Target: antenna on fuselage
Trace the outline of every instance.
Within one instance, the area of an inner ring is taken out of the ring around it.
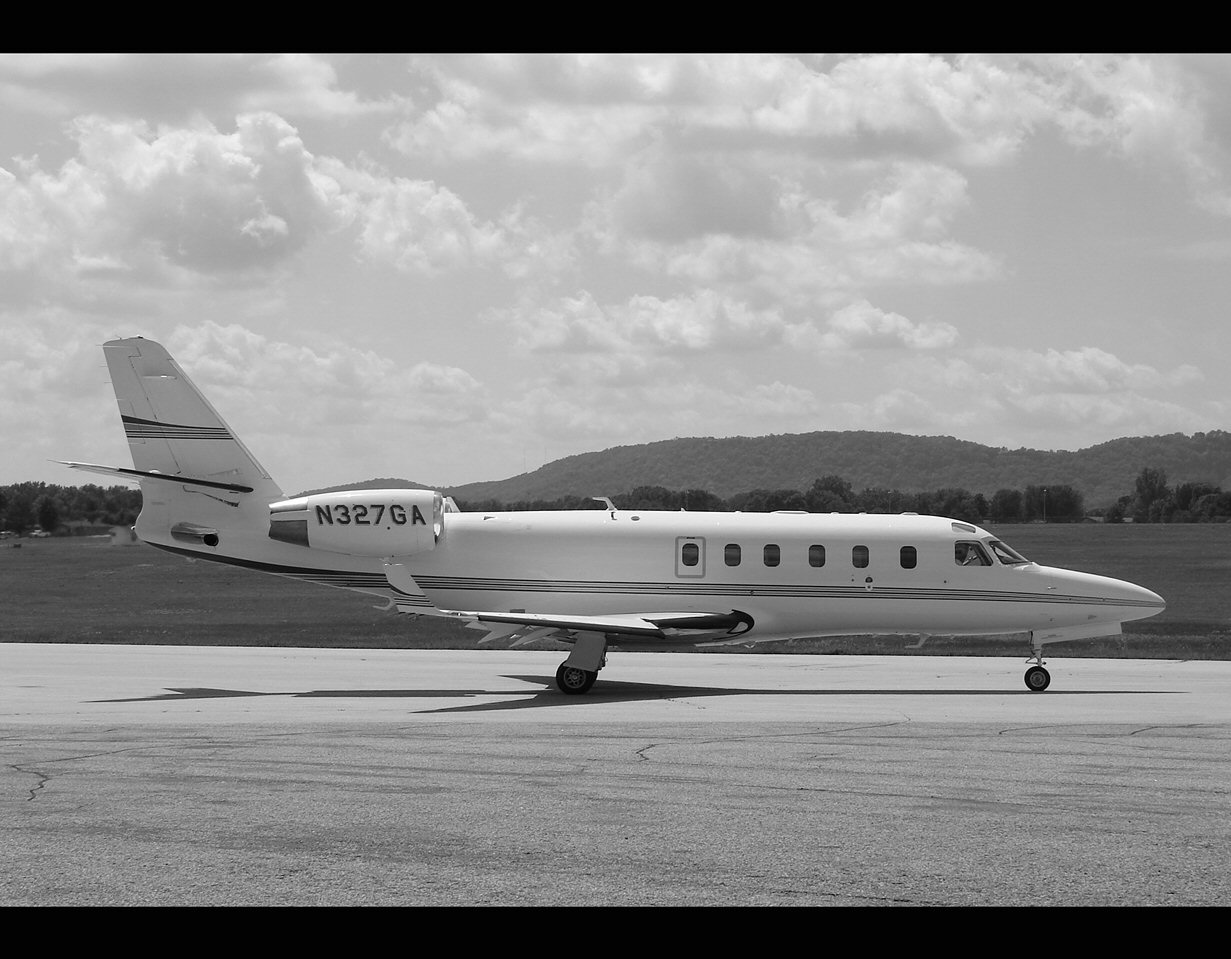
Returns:
[[[591,499],[598,502],[604,503],[606,507],[611,513],[613,519],[617,509],[616,507],[609,497],[603,496],[592,496]]]

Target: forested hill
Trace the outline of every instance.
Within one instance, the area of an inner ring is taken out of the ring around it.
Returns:
[[[925,437],[883,432],[852,431],[723,438],[684,438],[581,454],[554,461],[532,472],[498,481],[474,483],[444,490],[458,499],[512,501],[615,494],[643,486],[706,490],[723,498],[754,489],[807,489],[818,476],[837,475],[849,481],[854,489],[877,488],[916,492],[955,487],[990,496],[998,489],[1022,489],[1029,485],[1069,485],[1084,495],[1087,508],[1106,506],[1131,491],[1142,468],[1162,469],[1171,483],[1204,482],[1231,489],[1231,433],[1220,431],[1117,439],[1078,451],[1049,451],[990,447],[949,437]]]
[[[990,507],[1010,515],[1035,509],[1019,495],[1051,487],[1054,522],[1069,502],[1077,514],[1118,506],[1121,515],[1128,513],[1138,522],[1226,522],[1231,516],[1231,432],[1123,438],[1074,452],[995,448],[947,437],[919,437],[893,433],[833,432],[755,437],[678,439],[571,456],[510,479],[447,488],[387,477],[330,488],[438,488],[465,507],[486,501],[508,505],[625,494],[672,509],[654,487],[683,494],[688,508],[793,509],[769,504],[788,501],[777,492],[794,491],[797,499],[820,478],[839,477],[846,488],[844,508],[884,510],[887,498],[876,493],[859,499],[865,489],[920,497],[922,502],[889,507],[982,518]],[[69,487],[27,481],[0,488],[0,530],[27,531],[37,524],[49,532],[132,524],[140,508],[141,492],[124,486]],[[1018,507],[1002,496],[998,506],[996,492],[1018,492]],[[963,497],[928,495],[964,491]],[[1061,488],[1078,495],[1061,498]],[[687,496],[705,490],[712,497]],[[1044,490],[1041,513],[1048,515]],[[741,505],[723,505],[738,496]]]

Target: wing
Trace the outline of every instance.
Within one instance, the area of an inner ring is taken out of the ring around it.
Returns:
[[[515,646],[561,634],[588,632],[605,634],[611,642],[628,641],[658,641],[668,643],[729,642],[749,631],[753,625],[753,618],[743,611],[684,611],[634,612],[596,616],[568,614],[447,610],[433,606],[404,565],[386,562],[384,569],[389,584],[399,594],[390,604],[401,612],[461,619],[471,628],[488,630],[481,642],[512,638]]]
[[[540,613],[520,613],[438,610],[435,614],[455,617],[466,621],[469,627],[488,631],[480,642],[485,643],[500,639],[513,640],[513,647],[537,640],[582,632],[603,633],[612,645],[631,642],[692,644],[706,642],[720,643],[731,642],[752,628],[753,620],[748,614],[735,610],[724,612],[698,612],[692,611],[613,614],[600,616]]]
[[[478,623],[542,628],[549,627],[557,630],[603,632],[637,637],[667,639],[682,636],[696,636],[720,633],[735,635],[747,631],[752,625],[752,618],[738,610],[725,613],[695,612],[628,613],[602,616],[583,616],[530,613],[477,612],[462,615],[473,616]]]

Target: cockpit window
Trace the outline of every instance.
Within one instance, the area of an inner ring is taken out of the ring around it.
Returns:
[[[1015,551],[1002,542],[993,540],[988,543],[993,553],[1002,564],[1009,565],[1013,565],[1028,564],[1030,561],[1023,557]]]
[[[955,544],[955,563],[960,566],[989,566],[993,563],[979,542],[971,541],[960,541]]]

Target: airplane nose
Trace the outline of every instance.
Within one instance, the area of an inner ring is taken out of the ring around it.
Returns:
[[[1074,599],[1086,598],[1114,615],[1115,619],[1123,622],[1150,617],[1161,613],[1166,607],[1166,602],[1160,595],[1151,590],[1133,583],[1104,576],[1068,570],[1052,569],[1054,589],[1076,595]]]
[[[1154,613],[1163,612],[1166,608],[1166,601],[1158,594],[1148,589],[1136,585],[1135,588],[1140,595],[1141,601],[1150,606],[1155,607]]]
[[[1141,618],[1156,615],[1166,609],[1166,602],[1160,595],[1144,587],[1126,581],[1116,580],[1109,580],[1114,586],[1107,598],[1111,602],[1117,605],[1130,606],[1139,610],[1138,614],[1125,617],[1130,619]]]

